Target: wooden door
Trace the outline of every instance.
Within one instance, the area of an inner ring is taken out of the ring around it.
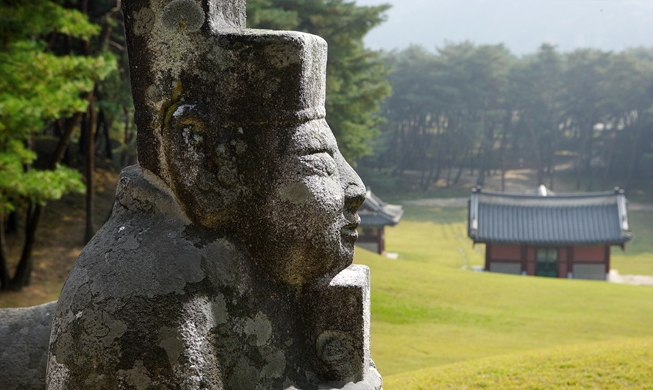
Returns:
[[[536,269],[535,276],[554,277],[558,277],[558,248],[538,248],[536,251]]]

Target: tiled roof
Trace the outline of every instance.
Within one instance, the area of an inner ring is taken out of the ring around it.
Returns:
[[[631,238],[626,209],[626,200],[623,191],[605,192],[574,195],[555,195],[516,194],[490,192],[474,189],[470,201],[468,235],[476,242],[486,242],[530,244],[556,244],[560,245],[583,244],[622,244]]]
[[[402,206],[387,204],[375,195],[368,189],[366,194],[366,198],[362,206],[359,208],[358,213],[361,219],[361,226],[384,226],[388,225],[393,226],[399,222],[403,214]]]

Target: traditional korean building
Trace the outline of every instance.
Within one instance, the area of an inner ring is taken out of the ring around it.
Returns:
[[[485,270],[492,272],[565,278],[606,280],[610,269],[610,246],[618,245],[624,248],[631,235],[628,223],[626,200],[623,190],[580,194],[554,194],[541,185],[536,194],[520,194],[483,191],[479,188],[473,189],[469,205],[469,219],[468,236],[476,243],[484,243],[486,247]]]
[[[402,206],[398,205],[393,205],[385,203],[368,189],[366,193],[366,198],[362,206],[359,208],[358,213],[361,219],[361,222],[357,230],[359,235],[356,245],[364,249],[380,254],[385,254],[385,237],[384,230],[385,226],[393,226],[399,223],[403,214]]]

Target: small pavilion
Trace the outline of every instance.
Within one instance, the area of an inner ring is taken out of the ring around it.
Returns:
[[[403,214],[402,206],[387,204],[371,192],[368,187],[366,194],[366,198],[362,206],[359,208],[358,213],[361,219],[361,222],[357,230],[359,235],[356,245],[364,249],[380,254],[385,254],[385,237],[384,230],[385,226],[393,226],[399,223]]]
[[[555,194],[541,185],[534,194],[520,194],[484,191],[479,187],[473,189],[469,204],[469,215],[468,236],[476,243],[484,243],[486,247],[485,260],[485,270],[492,272],[564,278],[606,280],[610,269],[610,246],[617,245],[624,249],[625,243],[631,239],[624,191],[616,187],[614,191],[579,194]]]

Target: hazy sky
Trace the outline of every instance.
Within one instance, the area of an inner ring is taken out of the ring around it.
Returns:
[[[627,47],[645,46],[653,48],[653,0],[355,0],[358,5],[392,4],[392,8],[387,12],[388,20],[370,32],[364,41],[371,49],[402,49],[411,44],[418,44],[432,51],[446,41],[457,42],[468,40],[478,44],[491,44],[504,43],[514,53],[520,55],[535,52],[543,42],[556,44],[561,51],[565,52],[581,47],[588,47],[619,51]]]

